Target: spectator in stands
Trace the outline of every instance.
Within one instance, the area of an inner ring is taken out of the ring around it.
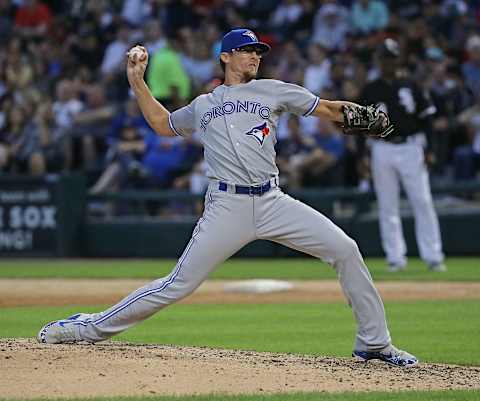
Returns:
[[[143,138],[152,130],[143,116],[138,106],[137,101],[133,98],[129,98],[124,104],[122,109],[113,119],[110,125],[107,135],[107,144],[110,146],[114,145],[119,140],[124,128],[128,126],[133,127],[137,130],[139,135]]]
[[[427,70],[426,82],[424,87],[429,91],[434,105],[437,110],[433,117],[432,124],[433,134],[430,140],[434,157],[432,171],[438,175],[443,175],[447,174],[447,164],[451,157],[453,145],[458,142],[458,138],[460,133],[456,123],[456,116],[467,107],[467,98],[463,95],[464,89],[458,85],[458,79],[454,79],[452,75],[450,63],[445,57],[441,51],[434,52],[431,48],[427,55],[430,61]]]
[[[104,164],[102,173],[90,191],[93,194],[120,189],[128,186],[128,180],[138,180],[145,174],[141,164],[141,159],[145,151],[145,137],[152,132],[150,127],[141,113],[135,98],[129,98],[124,104],[123,109],[113,118],[107,134],[107,139],[108,149],[105,156]]]
[[[467,132],[467,143],[462,146],[457,147],[454,151],[454,171],[455,179],[462,180],[475,179],[480,169],[480,93],[476,93],[476,103],[471,107],[461,113],[458,117],[459,123],[465,125]]]
[[[318,43],[312,43],[308,48],[308,64],[305,70],[304,75],[303,86],[312,92],[318,95],[331,84],[330,80],[331,62],[327,56],[325,51]]]
[[[210,57],[214,59],[214,60],[218,60],[221,49],[221,36],[220,31],[218,26],[214,24],[207,24],[204,28],[205,32],[204,35],[204,39],[208,44],[210,48]]]
[[[8,121],[8,116],[13,104],[13,98],[4,92],[0,97],[0,172],[6,171],[8,167],[9,157],[9,148],[6,136],[6,132]],[[1,69],[1,63],[0,66]],[[1,73],[0,76],[1,79]]]
[[[7,118],[9,111],[13,108],[15,103],[14,100],[12,93],[8,92],[4,92],[0,97],[0,133],[4,129],[7,123]]]
[[[79,98],[78,93],[75,92],[75,88],[72,81],[67,79],[59,80],[56,86],[56,99],[53,105],[53,111],[55,118],[56,125],[60,128],[68,130],[72,128],[74,122],[74,118],[84,107],[83,103]]]
[[[21,40],[17,37],[13,37],[8,44],[7,49],[8,57],[5,58],[5,76],[7,87],[21,96],[21,91],[27,88],[32,82],[34,77],[34,73],[28,56],[22,52],[21,45]]]
[[[312,41],[319,44],[328,50],[340,50],[344,48],[346,36],[349,30],[349,11],[334,0],[326,0],[316,13],[313,25],[313,34]]]
[[[384,1],[376,0],[356,0],[352,7],[352,17],[353,27],[357,32],[365,34],[385,29],[388,25],[389,15],[388,9]]]
[[[57,129],[61,130],[66,142],[65,157],[65,165],[67,170],[71,169],[73,161],[72,147],[70,135],[74,124],[74,117],[83,110],[84,106],[83,102],[79,98],[72,81],[64,79],[58,82],[56,86],[56,98],[52,106],[52,110],[54,118],[55,125]]]
[[[163,34],[161,25],[159,20],[155,19],[151,19],[144,25],[144,46],[147,50],[149,54],[155,54],[166,46],[167,42]]]
[[[275,31],[285,39],[289,37],[292,31],[292,27],[295,26],[298,21],[301,17],[303,13],[303,8],[301,4],[295,0],[283,0],[272,13],[270,19],[270,24]]]
[[[466,44],[466,49],[468,53],[469,59],[463,65],[462,69],[465,81],[467,86],[474,95],[480,93],[480,35],[472,35],[468,40]]]
[[[473,5],[471,1],[472,8],[469,12],[468,6],[465,8],[466,12],[452,12],[448,13],[443,16],[447,21],[448,33],[447,37],[449,48],[453,51],[458,51],[464,47],[471,35],[479,32],[478,27],[478,20],[473,9]]]
[[[101,67],[101,72],[105,79],[120,72],[125,64],[125,55],[131,44],[130,36],[131,32],[130,28],[127,23],[123,22],[117,27],[116,34],[116,39],[109,44],[106,48]]]
[[[171,109],[173,105],[178,107],[180,103],[185,102],[190,98],[191,94],[190,78],[186,73],[182,65],[179,53],[173,47],[171,43],[167,43],[167,45],[152,56],[149,62],[150,66],[147,72],[147,83],[154,97]]]
[[[145,137],[145,154],[142,160],[143,167],[146,173],[146,185],[151,188],[168,188],[172,186],[174,179],[190,171],[194,164],[198,161],[200,154],[199,146],[193,141],[186,141],[180,138],[168,138],[160,137],[153,132]]]
[[[315,149],[315,141],[310,137],[303,135],[298,117],[293,115],[288,117],[287,134],[288,136],[278,141],[276,145],[277,159],[277,164],[281,173],[280,178],[285,181],[280,184],[291,189],[298,189],[302,185],[304,173]]]
[[[63,171],[66,166],[66,161],[69,156],[67,152],[66,131],[58,126],[53,112],[54,108],[50,100],[46,99],[38,107],[32,130],[37,137],[35,151],[37,159],[37,173],[40,174],[50,173]]]
[[[330,84],[328,87],[324,88],[321,94],[322,98],[329,99],[337,98],[335,96],[339,96],[342,90],[344,82],[348,78],[346,68],[347,66],[338,62],[332,62],[332,66],[330,74]]]
[[[313,138],[315,142],[315,149],[304,165],[304,176],[302,182],[303,186],[310,187],[342,186],[344,182],[344,170],[343,161],[345,153],[345,139],[343,134],[339,128],[331,122],[319,119],[317,132]]]
[[[412,71],[420,65],[423,65],[423,61],[426,53],[426,40],[429,36],[429,31],[424,19],[419,16],[410,20],[405,23],[405,33],[401,35],[405,42],[405,46],[403,50],[405,55],[407,66]]]
[[[50,8],[45,4],[38,0],[25,0],[22,5],[17,9],[15,17],[15,30],[20,33],[20,35],[26,38],[34,38],[46,35],[52,22],[52,16]]]
[[[14,26],[14,7],[10,0],[0,0],[0,46],[4,46],[8,41],[13,30]]]
[[[163,7],[162,13],[164,14],[165,30],[168,37],[174,37],[178,31],[185,27],[197,28],[199,21],[199,15],[197,14],[194,6],[192,0],[178,0],[169,2]]]
[[[0,138],[0,173],[2,173],[7,169],[8,163],[8,148],[6,144],[4,142],[3,138]]]
[[[6,71],[6,55],[5,57],[0,50],[0,102],[6,96],[9,89],[7,86]],[[0,130],[1,128],[1,122],[0,124]]]
[[[74,147],[81,146],[81,152],[83,169],[87,171],[94,171],[98,169],[103,158],[99,157],[99,153],[106,150],[106,135],[112,119],[117,112],[117,105],[112,102],[108,102],[106,96],[104,87],[99,84],[94,84],[86,88],[86,101],[85,108],[74,116],[74,124],[72,130],[72,137],[74,141]]]
[[[144,174],[142,167],[141,161],[146,149],[146,143],[143,137],[139,132],[138,128],[132,123],[124,125],[118,135],[118,139],[114,142],[112,142],[107,156],[106,167],[94,186],[89,190],[90,194],[99,194],[105,192],[117,190],[127,186],[128,179],[136,176],[140,176]]]
[[[96,71],[102,65],[105,49],[102,39],[102,30],[92,22],[89,26],[82,26],[79,32],[74,34],[70,35],[67,43],[70,48],[70,50],[78,65],[87,67],[91,71]]]
[[[307,64],[298,46],[293,41],[289,41],[282,44],[279,52],[282,56],[277,61],[272,72],[272,78],[279,79],[288,82],[299,84],[303,83],[305,67]]]
[[[40,41],[37,46],[30,48],[29,54],[31,54],[30,61],[33,72],[33,76],[34,78],[31,84],[29,85],[32,92],[36,92],[36,96],[40,98],[44,96],[53,97],[52,89],[53,89],[55,80],[58,79],[57,73],[60,73],[62,66],[56,69],[52,68],[44,54],[42,56],[38,55],[44,51],[44,41]]]
[[[447,32],[447,25],[444,17],[441,13],[441,8],[438,2],[423,3],[423,17],[433,33],[437,36],[442,35],[444,39]]]
[[[36,175],[44,173],[43,161],[38,151],[39,145],[39,138],[35,129],[33,121],[28,115],[26,109],[17,105],[8,111],[7,121],[2,135],[4,139],[5,152],[8,158],[9,170],[14,173],[27,173],[31,175]]]
[[[150,16],[152,9],[151,1],[147,0],[124,0],[122,8],[121,13],[122,18],[129,23],[132,27],[140,27],[146,20]],[[147,48],[149,51],[151,50]]]
[[[289,31],[284,40],[294,39],[299,46],[303,48],[307,46],[309,42],[312,35],[312,29],[317,8],[315,0],[300,0],[299,3],[302,9],[299,17],[294,24],[290,25]]]
[[[211,81],[214,76],[215,68],[218,63],[211,58],[211,55],[209,45],[203,38],[203,36],[197,36],[189,29],[183,29],[180,33],[181,42],[185,45],[183,47],[184,51],[180,56],[183,67],[187,75],[191,78],[191,82],[195,91],[199,91],[207,82]]]
[[[321,187],[339,185],[343,184],[344,174],[342,163],[345,152],[343,135],[338,128],[319,119],[317,121],[317,133],[313,136],[306,136],[302,131],[298,118],[293,116],[288,119],[288,137],[279,141],[276,147],[277,151],[277,160],[281,175],[285,175],[287,179],[286,185],[289,189],[303,187]]]

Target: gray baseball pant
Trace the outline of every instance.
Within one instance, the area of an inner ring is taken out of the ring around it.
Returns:
[[[168,276],[154,281],[133,292],[117,304],[103,312],[94,315],[88,323],[78,325],[78,338],[93,342],[102,341],[131,327],[169,305],[191,294],[208,276],[216,267],[251,241],[258,239],[271,240],[321,259],[335,268],[343,291],[352,309],[358,325],[356,340],[354,346],[356,350],[379,350],[390,344],[391,340],[387,326],[383,304],[355,242],[327,218],[316,210],[285,194],[277,187],[259,197],[232,193],[234,186],[228,186],[228,192],[219,191],[217,181],[212,181],[205,197],[205,210],[194,229],[190,240],[174,269]]]

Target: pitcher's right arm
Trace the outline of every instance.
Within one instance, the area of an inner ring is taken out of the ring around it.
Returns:
[[[174,136],[176,135],[170,127],[168,121],[170,113],[161,103],[154,98],[144,80],[145,71],[148,63],[148,51],[142,46],[134,46],[127,54],[127,75],[130,86],[135,94],[139,106],[143,115],[153,130],[158,134],[164,136]]]

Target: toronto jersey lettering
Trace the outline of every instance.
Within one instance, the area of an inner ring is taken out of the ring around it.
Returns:
[[[319,98],[303,87],[276,80],[266,79],[264,80],[253,80],[247,83],[229,86],[220,85],[212,92],[195,98],[190,104],[171,113],[169,117],[170,128],[178,135],[187,137],[197,132],[203,145],[208,177],[235,184],[252,185],[264,182],[279,174],[275,161],[276,132],[279,116],[284,112],[307,116],[318,106]]]
[[[270,108],[257,102],[251,101],[246,100],[246,101],[237,100],[235,103],[230,101],[225,103],[221,106],[215,106],[205,113],[203,115],[201,119],[201,128],[203,132],[205,131],[207,126],[211,120],[217,118],[226,114],[238,113],[242,112],[254,114],[257,114],[262,118],[266,120],[270,118]]]

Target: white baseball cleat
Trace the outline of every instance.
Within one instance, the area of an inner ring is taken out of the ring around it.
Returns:
[[[78,334],[78,325],[84,324],[91,320],[93,314],[78,313],[67,318],[66,319],[53,321],[43,326],[37,335],[37,339],[39,343],[55,344],[74,343],[83,341]]]

